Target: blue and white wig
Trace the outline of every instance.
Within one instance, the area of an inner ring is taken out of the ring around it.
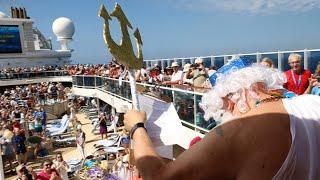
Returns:
[[[256,93],[252,89],[252,85],[259,82],[264,84],[267,90],[276,89],[283,89],[283,85],[286,81],[285,75],[280,71],[276,69],[272,68],[268,68],[259,64],[254,64],[250,65],[249,61],[242,58],[232,60],[222,67],[215,73],[211,76],[209,78],[213,86],[212,90],[211,90],[203,95],[201,104],[200,105],[205,113],[204,118],[207,120],[211,118],[221,122],[228,120],[232,118],[231,112],[223,108],[223,98],[227,98],[232,101],[241,113],[245,113],[250,110],[247,104],[246,94],[248,94],[254,98],[258,98]],[[247,89],[249,93],[244,93]]]

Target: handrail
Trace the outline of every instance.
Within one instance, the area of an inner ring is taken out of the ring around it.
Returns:
[[[170,90],[184,93],[188,93],[198,95],[202,95],[205,93],[195,92],[197,91],[192,91],[176,88],[172,88],[157,84],[151,84],[136,82],[137,85],[141,85],[147,87],[145,86],[153,88],[158,88],[166,90]],[[94,76],[96,77],[100,77],[106,79],[115,81],[119,81],[119,79],[112,78],[108,77],[98,76]],[[122,80],[122,82],[131,83],[127,80]],[[82,75],[76,75],[79,76],[84,76]]]
[[[15,73],[17,72],[0,72],[0,80],[4,80],[21,79],[27,79],[31,77],[34,78],[41,77],[45,77],[62,76],[69,76],[69,75],[68,71],[64,70],[57,70],[55,71],[49,71],[27,72]]]
[[[243,56],[253,55],[262,54],[269,54],[286,53],[303,52],[307,51],[308,52],[320,51],[320,49],[313,49],[307,50],[309,49],[304,49],[302,50],[296,50],[278,51],[263,52],[247,53],[238,53],[230,54],[216,55],[200,56],[186,57],[182,57],[164,58],[154,59],[148,60],[144,60],[145,62],[149,62],[162,61],[162,60],[164,61],[180,59],[188,59],[205,58],[211,58],[222,57],[238,55]]]

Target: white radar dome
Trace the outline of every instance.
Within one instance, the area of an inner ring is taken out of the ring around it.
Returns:
[[[8,18],[8,16],[4,13],[0,11],[0,18]]]
[[[58,40],[61,39],[72,39],[72,35],[73,36],[75,31],[75,27],[72,21],[68,18],[64,17],[60,17],[54,21],[52,25],[52,29],[55,35],[57,36]]]

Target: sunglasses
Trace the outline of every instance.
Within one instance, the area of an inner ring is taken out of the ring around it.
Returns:
[[[297,62],[289,62],[289,64],[300,64],[302,62],[299,61],[295,61]]]
[[[49,167],[53,165],[51,164],[44,164],[44,166],[45,166]]]

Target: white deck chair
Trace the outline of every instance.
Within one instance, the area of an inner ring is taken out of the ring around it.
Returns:
[[[67,145],[72,143],[76,141],[76,137],[63,137],[65,138],[60,138],[54,139],[54,141],[57,145],[61,146],[59,145],[62,145],[62,147],[66,147]]]
[[[61,125],[59,127],[55,127],[47,128],[47,132],[49,136],[55,136],[62,135],[68,128],[70,119],[66,116],[65,115],[61,121]]]
[[[61,119],[54,119],[49,121],[46,126],[48,128],[46,129],[54,127],[55,128],[59,128],[63,122],[63,121],[67,119],[65,118],[68,118],[68,115],[65,114]]]
[[[55,129],[59,129],[62,125],[62,124],[66,123],[64,122],[67,121],[68,117],[69,116],[65,115],[60,119],[56,119],[49,122],[51,123],[48,123],[46,127],[48,127],[46,128],[51,130],[49,131],[55,131]]]

